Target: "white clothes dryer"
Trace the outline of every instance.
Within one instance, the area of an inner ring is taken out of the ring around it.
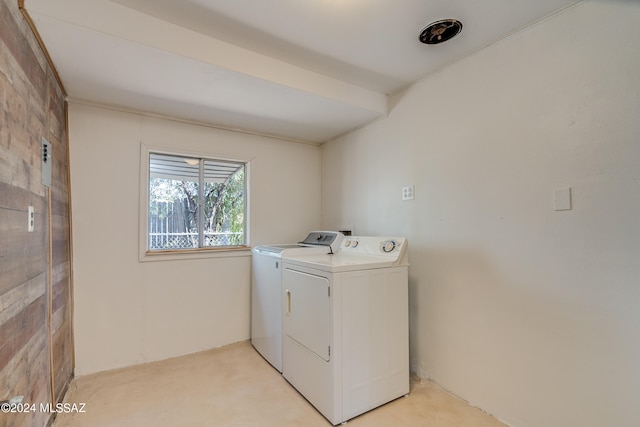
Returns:
[[[282,256],[284,300],[283,376],[335,426],[356,416],[409,393],[408,298],[408,260],[407,239],[400,238],[359,236],[347,236],[336,254],[286,255]]]

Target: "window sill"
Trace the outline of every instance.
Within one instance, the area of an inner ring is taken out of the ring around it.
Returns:
[[[141,262],[168,261],[194,259],[208,259],[219,258],[240,257],[251,256],[251,247],[247,246],[240,246],[242,247],[224,248],[205,248],[178,250],[154,251],[147,251],[142,254],[138,260]]]

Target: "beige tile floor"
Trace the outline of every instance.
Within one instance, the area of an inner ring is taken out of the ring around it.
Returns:
[[[58,413],[54,427],[123,427],[278,426],[330,427],[330,423],[272,368],[252,347],[248,341],[220,348],[164,361],[81,377],[73,380],[65,397],[66,403],[85,404],[83,413]],[[360,427],[374,426],[475,427],[505,427],[501,422],[440,389],[429,381],[413,380],[410,394],[348,421],[347,426]]]

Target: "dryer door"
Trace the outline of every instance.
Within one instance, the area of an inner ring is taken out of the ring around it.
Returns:
[[[330,282],[328,278],[292,269],[287,267],[283,272],[284,296],[284,330],[287,335],[326,361],[330,359]]]

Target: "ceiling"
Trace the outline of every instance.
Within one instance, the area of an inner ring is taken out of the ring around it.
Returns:
[[[91,102],[300,141],[321,143],[389,114],[388,96],[499,40],[576,2],[572,0],[154,0],[26,0],[25,5],[58,71],[69,99]],[[440,45],[424,45],[417,40],[421,30],[431,22],[449,18],[459,19],[464,24],[460,35]]]

